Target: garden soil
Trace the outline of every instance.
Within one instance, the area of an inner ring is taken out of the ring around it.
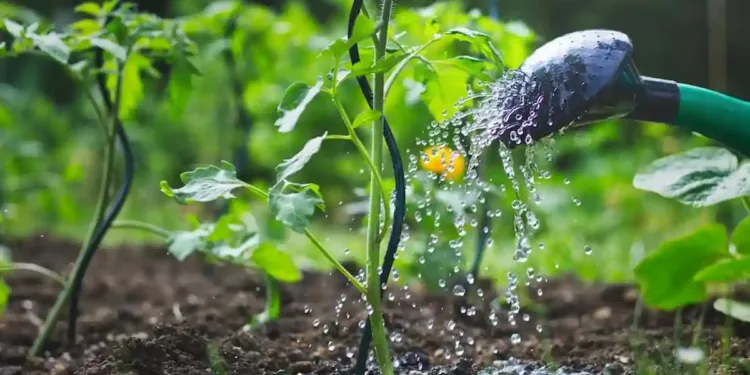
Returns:
[[[352,357],[361,334],[360,324],[366,313],[359,295],[338,274],[306,272],[301,283],[283,286],[282,318],[249,332],[241,331],[248,318],[264,308],[262,277],[234,267],[206,266],[196,259],[179,262],[158,247],[124,247],[102,250],[93,261],[85,281],[77,343],[71,344],[64,341],[66,324],[61,320],[42,357],[27,359],[26,353],[60,288],[55,282],[20,270],[9,278],[12,294],[8,309],[0,321],[0,375],[72,374],[91,375],[118,374],[156,375],[229,374],[349,374],[354,361]],[[647,356],[670,355],[675,317],[667,312],[644,311],[639,321],[641,345],[635,344],[631,328],[638,293],[629,285],[591,285],[564,276],[529,288],[532,311],[520,311],[515,326],[508,323],[507,312],[499,312],[496,326],[488,318],[492,300],[505,291],[494,291],[483,281],[475,285],[483,290],[483,298],[469,303],[448,293],[441,295],[427,293],[416,285],[387,288],[395,297],[386,299],[386,317],[401,373],[417,370],[435,374],[474,374],[494,361],[515,358],[535,363],[550,362],[576,370],[598,372],[607,369],[612,375],[630,372],[640,351]],[[62,273],[69,271],[79,245],[43,235],[28,238],[0,241],[12,249],[15,262],[33,262]],[[701,335],[712,349],[709,353],[720,353],[721,335],[726,332],[726,318],[707,308]],[[750,330],[743,324],[733,323],[734,337],[727,346],[734,356],[746,357],[750,352],[750,341],[744,338]],[[696,306],[684,311],[680,340],[688,340],[702,308]],[[513,345],[509,337],[518,331],[522,342]],[[540,286],[544,294],[536,295]]]

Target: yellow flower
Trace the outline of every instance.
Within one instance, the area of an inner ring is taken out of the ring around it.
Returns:
[[[438,174],[445,174],[446,178],[450,180],[455,180],[462,176],[465,170],[465,163],[464,156],[457,151],[453,151],[446,146],[439,147],[437,146],[433,146],[425,149],[424,154],[421,159],[421,165],[423,169]]]

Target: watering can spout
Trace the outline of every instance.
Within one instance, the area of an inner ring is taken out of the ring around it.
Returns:
[[[547,128],[536,132],[535,138],[539,138],[567,126],[578,126],[615,118],[629,118],[641,121],[664,123],[695,132],[717,141],[744,155],[750,155],[750,103],[717,92],[694,86],[656,78],[641,76],[633,60],[633,46],[628,36],[620,32],[608,30],[585,30],[564,35],[549,42],[538,49],[519,67],[519,71],[535,80],[542,87],[546,100],[545,112]]]

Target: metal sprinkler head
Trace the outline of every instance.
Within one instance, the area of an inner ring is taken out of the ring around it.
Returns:
[[[586,30],[563,35],[543,45],[530,55],[518,69],[518,73],[525,76],[531,89],[523,97],[534,98],[539,103],[536,109],[537,117],[532,126],[524,126],[522,130],[536,140],[543,138],[567,126],[580,125],[626,115],[635,108],[635,94],[623,95],[622,91],[615,88],[616,84],[622,83],[635,88],[641,81],[632,59],[633,46],[629,38],[621,32],[605,30]]]

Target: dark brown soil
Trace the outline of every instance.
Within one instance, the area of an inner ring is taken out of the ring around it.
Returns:
[[[339,274],[306,273],[301,283],[285,286],[281,319],[249,333],[241,330],[247,319],[264,308],[262,278],[234,267],[206,266],[196,259],[178,262],[158,247],[144,248],[123,247],[104,251],[96,255],[85,283],[78,341],[72,345],[63,340],[66,324],[61,321],[42,358],[26,359],[26,354],[48,309],[52,306],[59,288],[54,282],[26,272],[18,272],[8,279],[13,291],[7,313],[0,320],[0,374],[133,374],[176,375],[211,374],[222,365],[226,374],[347,374],[351,370],[353,353],[360,336],[359,322],[366,316],[360,298]],[[396,297],[387,302],[387,319],[401,371],[420,369],[434,373],[472,374],[495,360],[517,358],[536,362],[549,361],[575,369],[599,371],[607,366],[612,374],[628,372],[637,357],[630,328],[637,294],[629,285],[587,285],[570,278],[561,278],[530,287],[535,300],[528,323],[520,312],[517,326],[509,325],[505,312],[499,312],[497,326],[490,323],[491,302],[498,293],[484,285],[484,297],[475,301],[473,310],[452,295],[428,295],[417,286],[388,288]],[[60,272],[68,272],[78,248],[77,244],[39,236],[28,239],[6,241],[13,251],[14,261],[33,262]],[[674,322],[672,314],[645,311],[639,323],[645,355],[658,354],[669,348]],[[712,348],[711,357],[718,355],[725,319],[708,308],[702,336]],[[750,329],[735,323],[735,336],[728,346],[734,356],[750,354],[750,342],[742,338]],[[684,312],[683,339],[689,339],[700,310],[697,306]],[[511,344],[510,336],[518,331],[523,339],[518,345]],[[541,286],[544,292],[539,298],[535,290]],[[541,334],[536,329],[537,323],[543,326]]]

